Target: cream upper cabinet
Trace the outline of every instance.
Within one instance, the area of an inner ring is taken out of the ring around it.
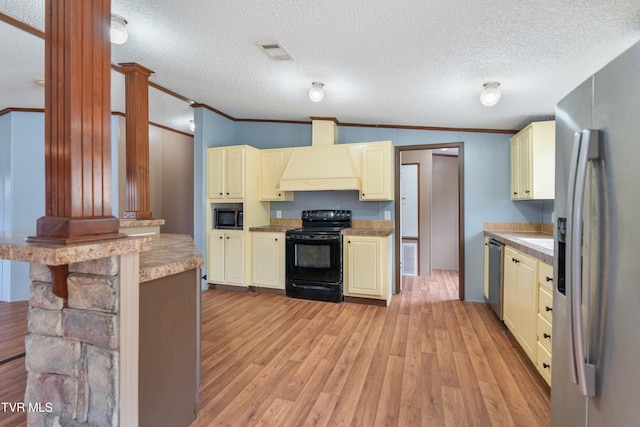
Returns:
[[[213,230],[208,233],[207,264],[207,281],[210,283],[237,285],[243,286],[244,282],[244,239],[245,233],[242,231],[229,231]]]
[[[225,169],[225,153],[224,149],[216,149],[210,148],[207,152],[207,194],[209,199],[223,199],[226,192],[224,185],[225,179],[224,175]]]
[[[288,161],[291,156],[291,150],[263,150],[261,153],[261,169],[260,192],[260,200],[267,201],[289,201],[293,200],[293,192],[280,190],[280,179]]]
[[[253,248],[253,285],[278,289],[285,289],[285,233],[259,232],[252,232]]]
[[[393,146],[391,142],[386,143],[366,144],[362,147],[362,164],[361,185],[360,200],[364,201],[371,200],[393,200],[394,196],[394,180],[393,171],[394,167]]]
[[[207,154],[207,193],[209,199],[220,200],[230,199],[239,200],[244,199],[245,189],[245,149],[242,145],[237,147],[209,148]]]
[[[555,121],[546,121],[542,122],[534,122],[530,124],[511,138],[511,200],[546,199],[553,199],[555,192]]]
[[[536,362],[538,295],[538,264],[537,260],[506,245],[504,255],[504,280],[503,303],[503,320],[532,361]]]
[[[344,295],[348,297],[360,297],[385,300],[387,306],[391,298],[391,286],[392,282],[391,269],[391,237],[357,236],[347,235],[343,237],[344,256]]]

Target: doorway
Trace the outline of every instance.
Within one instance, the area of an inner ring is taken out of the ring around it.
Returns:
[[[395,239],[396,266],[396,293],[401,292],[403,275],[418,275],[430,278],[432,270],[457,270],[459,279],[458,284],[458,293],[460,300],[464,300],[464,182],[463,178],[464,164],[464,144],[460,142],[426,145],[396,147],[396,228],[399,238]]]

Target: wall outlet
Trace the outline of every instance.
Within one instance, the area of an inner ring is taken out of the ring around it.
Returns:
[[[391,215],[390,211],[384,211],[384,218],[385,220],[389,220],[391,219]]]
[[[276,210],[276,218],[282,218],[282,211],[280,210]]]

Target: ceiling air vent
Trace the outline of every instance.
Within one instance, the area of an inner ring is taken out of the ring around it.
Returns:
[[[257,46],[271,59],[275,61],[282,61],[295,60],[284,47],[277,42],[269,42],[267,43],[257,43]]]

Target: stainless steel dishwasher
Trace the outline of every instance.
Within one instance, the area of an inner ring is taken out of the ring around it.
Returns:
[[[503,250],[504,244],[491,238],[488,242],[489,252],[489,290],[489,303],[501,321],[503,318]]]

